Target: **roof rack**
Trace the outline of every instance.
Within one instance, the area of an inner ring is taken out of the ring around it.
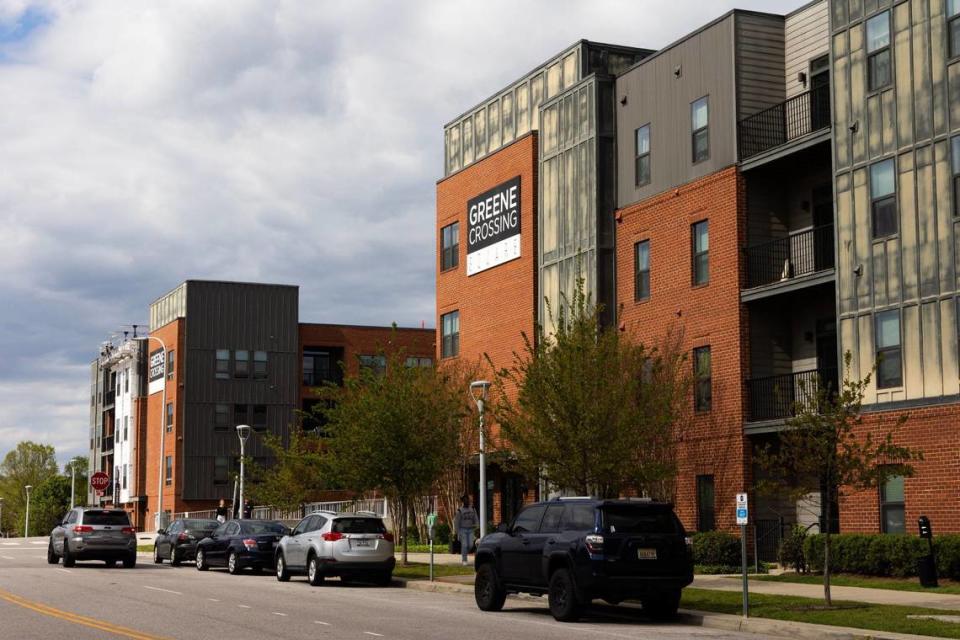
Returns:
[[[552,500],[556,501],[567,500],[570,500],[597,499],[593,496],[557,496]]]

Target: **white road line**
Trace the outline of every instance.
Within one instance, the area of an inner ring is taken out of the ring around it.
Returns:
[[[30,544],[37,545],[44,545],[48,544],[47,541],[31,541]]]
[[[248,609],[252,608],[250,606],[241,604],[236,606],[238,606],[238,608]]]
[[[60,568],[60,569],[57,570],[59,571],[70,574],[72,573],[72,571],[65,569]]]
[[[0,543],[0,545],[5,546],[20,546],[20,543],[10,542],[2,542],[4,543]]]
[[[45,559],[48,557],[45,555],[39,555],[37,556],[32,556],[39,559]]]
[[[177,591],[170,590],[162,588],[158,588],[144,585],[144,588],[150,590],[161,592],[169,593],[177,595],[182,595],[182,593]]]
[[[276,612],[272,612],[273,615],[285,617],[288,615],[286,613]]]
[[[15,558],[10,556],[3,556],[2,555],[3,559],[10,560],[15,560]]]
[[[213,598],[207,598],[208,601],[215,602],[220,602],[220,600]]]
[[[362,632],[367,635],[378,637],[383,637],[383,634],[376,633],[367,631]]]
[[[322,621],[314,621],[315,625],[316,624],[327,626],[330,626],[330,623]]]

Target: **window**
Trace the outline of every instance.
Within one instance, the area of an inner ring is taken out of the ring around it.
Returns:
[[[880,487],[881,528],[883,533],[892,534],[906,534],[905,521],[904,488],[904,476],[889,476]]]
[[[303,384],[307,386],[319,386],[329,381],[338,385],[342,384],[342,371],[338,363],[342,358],[342,351],[317,348],[305,348],[303,354]]]
[[[695,384],[694,395],[695,411],[702,412],[710,411],[712,406],[712,391],[711,352],[709,346],[694,349],[693,355],[694,365],[694,378]]]
[[[168,403],[166,406],[166,431],[171,432],[173,427],[174,415],[174,407],[173,403]]]
[[[214,485],[223,485],[227,484],[229,475],[229,458],[225,456],[218,456],[215,458],[214,477]]]
[[[129,464],[124,464],[123,468],[122,485],[122,489],[126,490],[128,485]]]
[[[895,167],[893,158],[875,164],[870,167],[870,185],[873,238],[883,238],[897,233],[898,227],[898,215],[896,203]]]
[[[650,296],[650,289],[649,240],[635,243],[635,300],[640,301],[647,300]]]
[[[124,375],[124,393],[129,392],[129,383],[131,372],[131,368],[126,368]]]
[[[243,404],[234,404],[234,425],[248,424],[248,409],[247,405]]]
[[[692,240],[692,280],[694,286],[707,284],[709,281],[709,238],[708,221],[704,220],[693,224],[691,228]]]
[[[215,370],[217,379],[228,379],[230,376],[230,350],[217,349],[216,352],[216,365]]]
[[[252,429],[259,431],[265,431],[267,428],[267,407],[264,405],[254,405],[252,413]]]
[[[249,351],[245,350],[236,350],[234,353],[234,377],[239,378],[248,378],[250,373]]]
[[[123,429],[122,436],[124,441],[128,441],[128,429],[130,416],[124,416],[123,425]]]
[[[561,524],[561,531],[593,531],[596,525],[596,516],[594,508],[592,504],[566,504],[565,506]]]
[[[560,532],[560,520],[565,506],[561,503],[556,503],[548,506],[540,528],[540,533],[555,533]]]
[[[214,427],[214,431],[225,431],[229,430],[230,412],[229,404],[215,404]]]
[[[534,533],[538,531],[538,528],[545,509],[545,505],[534,505],[523,510],[518,516],[512,527],[513,531],[518,532],[523,532]]]
[[[441,231],[441,271],[445,271],[457,267],[459,263],[459,223],[453,223],[453,224],[443,227]]]
[[[868,90],[872,91],[880,89],[890,84],[892,80],[891,68],[890,29],[889,12],[885,11],[868,20],[866,24],[867,42],[867,64]]]
[[[174,375],[175,367],[175,351],[170,349],[167,353],[166,368],[166,375],[167,379],[173,379]]]
[[[172,485],[172,456],[165,456],[165,485],[169,486]]]
[[[948,27],[949,49],[949,55],[951,58],[960,56],[960,0],[948,0]]]
[[[406,367],[414,367],[427,368],[431,367],[433,363],[433,359],[428,357],[420,357],[412,356],[406,358]]]
[[[358,355],[360,370],[369,370],[378,375],[383,375],[386,370],[386,357],[382,355]]]
[[[709,113],[708,98],[704,97],[699,99],[691,104],[692,150],[692,158],[694,163],[700,162],[709,158]]]
[[[455,357],[459,355],[459,336],[460,330],[459,311],[455,311],[441,316],[442,340],[442,354],[442,358]]]
[[[952,162],[954,209],[954,215],[960,218],[960,136],[956,136],[951,140],[952,148]],[[956,0],[959,5],[960,0]]]
[[[875,320],[875,335],[877,366],[877,388],[882,389],[902,386],[902,364],[900,326],[900,317],[899,310],[891,310],[876,314]]]
[[[638,187],[644,186],[650,183],[651,179],[650,136],[650,125],[648,124],[635,130],[635,182]]]
[[[254,362],[253,377],[256,379],[266,379],[267,375],[267,367],[268,357],[266,351],[254,351]]]
[[[713,475],[700,475],[696,477],[697,515],[697,532],[703,532],[715,530],[716,525],[715,516],[715,488]]]

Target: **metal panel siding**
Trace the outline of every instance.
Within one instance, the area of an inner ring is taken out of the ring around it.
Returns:
[[[784,33],[785,85],[787,98],[806,91],[808,87],[797,80],[799,72],[809,73],[809,64],[813,60],[829,53],[830,40],[828,2],[824,0],[786,17],[784,24]]]
[[[735,89],[733,38],[734,16],[730,16],[639,64],[616,79],[618,203],[620,208],[715,172],[736,162]],[[693,165],[691,145],[691,103],[704,96],[709,96],[709,121],[710,155],[707,160]],[[649,122],[651,129],[651,183],[643,187],[636,187],[634,172],[634,131]],[[678,65],[682,71],[678,78],[673,74]],[[620,104],[625,96],[627,104]]]
[[[762,16],[736,13],[735,70],[737,79],[738,121],[785,100],[784,67],[784,19],[778,16]]]

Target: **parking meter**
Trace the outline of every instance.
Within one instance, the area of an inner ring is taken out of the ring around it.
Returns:
[[[437,518],[437,513],[431,513],[427,516],[426,521],[428,528],[428,536],[430,552],[429,575],[430,582],[432,582],[434,578],[434,552],[433,547],[435,526]]]
[[[931,540],[933,536],[931,523],[928,517],[921,515],[918,520],[919,537],[924,539]]]
[[[921,515],[918,519],[919,538],[928,540],[929,549],[929,553],[925,556],[918,559],[918,570],[921,586],[934,588],[938,586],[938,579],[936,563],[932,539],[933,535],[932,530],[932,526],[928,517]]]

